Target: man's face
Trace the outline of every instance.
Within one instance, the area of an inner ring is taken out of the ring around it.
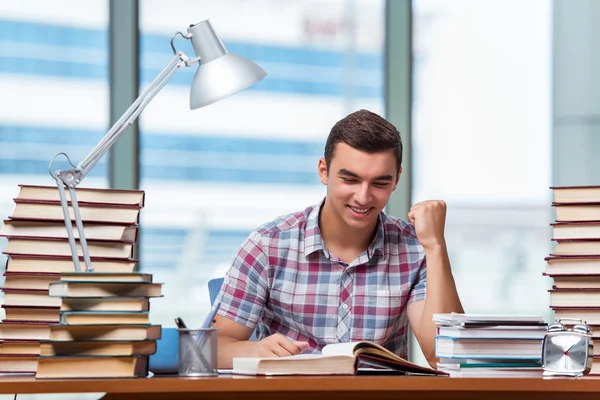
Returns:
[[[355,149],[343,143],[337,143],[328,172],[325,160],[322,158],[319,162],[319,173],[321,182],[327,186],[327,201],[330,207],[331,215],[341,219],[348,227],[357,228],[368,228],[376,223],[379,212],[383,210],[398,183],[400,174],[397,170],[396,159],[393,151],[369,154]]]

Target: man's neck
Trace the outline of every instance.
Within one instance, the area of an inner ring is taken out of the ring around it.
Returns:
[[[337,256],[342,258],[349,263],[356,257],[366,250],[372,241],[375,233],[376,223],[363,229],[359,229],[348,226],[342,219],[337,217],[326,200],[319,215],[319,226],[322,238],[327,248]],[[341,257],[341,254],[357,254],[352,260]]]

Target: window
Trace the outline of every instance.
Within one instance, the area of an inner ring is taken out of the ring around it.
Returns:
[[[108,2],[104,0],[79,1],[59,0],[49,2],[42,0],[0,2],[0,90],[2,102],[0,108],[0,212],[3,219],[12,214],[14,207],[13,199],[19,191],[18,184],[56,185],[48,173],[48,164],[58,152],[66,152],[75,164],[85,157],[105,133],[108,125]],[[87,187],[108,187],[107,161],[102,159],[84,182]],[[57,169],[67,169],[67,163],[61,159],[53,166]],[[0,238],[0,248],[4,249],[7,240]],[[0,264],[4,265],[6,257],[0,253]]]
[[[413,172],[413,201],[437,198],[446,200],[448,204],[446,235],[456,283],[466,311],[474,313],[521,313],[550,316],[548,290],[551,280],[542,276],[551,244],[549,224],[553,221],[550,186],[551,134],[550,54],[551,44],[551,1],[451,1],[417,0],[414,4],[414,34]]]
[[[282,214],[300,210],[321,200],[325,192],[317,177],[317,160],[322,156],[325,138],[335,122],[356,109],[365,108],[383,114],[383,1],[216,0],[199,3],[180,0],[170,2],[168,7],[158,0],[143,0],[141,4],[141,85],[147,85],[173,56],[168,42],[173,33],[208,18],[228,50],[250,58],[266,69],[268,76],[255,86],[230,98],[192,112],[188,105],[189,87],[194,70],[190,68],[177,73],[141,116],[141,187],[147,194],[146,208],[142,211],[141,270],[155,274],[155,280],[165,282],[165,297],[153,303],[153,322],[171,324],[174,315],[181,315],[191,325],[200,324],[209,307],[207,280],[225,275],[240,244],[255,227]],[[190,56],[194,56],[188,42],[177,39],[174,44]]]

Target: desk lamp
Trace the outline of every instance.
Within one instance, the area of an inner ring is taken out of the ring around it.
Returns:
[[[65,185],[69,191],[74,220],[78,231],[86,272],[93,272],[75,190],[76,188],[101,158],[136,119],[172,76],[182,67],[190,67],[197,63],[198,67],[194,77],[190,93],[190,108],[195,109],[205,106],[225,98],[251,86],[265,77],[267,72],[251,61],[234,53],[229,53],[213,29],[208,19],[187,28],[187,34],[176,32],[171,39],[171,45],[174,55],[172,59],[148,87],[119,119],[85,158],[77,165],[73,164],[65,152],[56,154],[50,163],[49,172],[57,184],[75,271],[81,272],[78,252],[73,232],[72,221],[66,196]],[[173,41],[179,35],[191,41],[196,57],[190,60],[183,52],[176,50]],[[73,168],[65,171],[58,170],[53,171],[52,165],[57,157],[63,155]]]

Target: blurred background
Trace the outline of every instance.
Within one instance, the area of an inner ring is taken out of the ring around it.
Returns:
[[[152,322],[173,327],[173,317],[181,316],[193,326],[201,323],[209,307],[207,280],[224,275],[243,239],[260,223],[319,202],[325,193],[315,170],[331,125],[361,107],[385,116],[399,127],[406,145],[403,180],[387,211],[404,219],[411,204],[426,199],[444,199],[448,204],[446,235],[457,286],[467,313],[536,313],[550,318],[548,292],[551,280],[542,276],[545,256],[551,251],[551,185],[598,184],[600,113],[599,51],[600,27],[591,23],[600,17],[600,2],[589,0],[318,0],[118,0],[26,0],[0,2],[0,218],[11,215],[19,184],[55,185],[47,167],[53,155],[64,150],[76,163],[85,157],[135,97],[127,99],[128,84],[138,91],[148,85],[171,58],[170,35],[208,18],[228,49],[254,60],[269,73],[263,81],[238,95],[193,112],[188,107],[189,86],[195,67],[179,71],[142,114],[137,127],[139,138],[122,144],[118,153],[103,159],[81,185],[91,187],[138,187],[146,191],[146,206],[142,211],[138,267],[164,283],[165,297],[152,301]],[[193,57],[188,41],[176,40],[174,44]]]

